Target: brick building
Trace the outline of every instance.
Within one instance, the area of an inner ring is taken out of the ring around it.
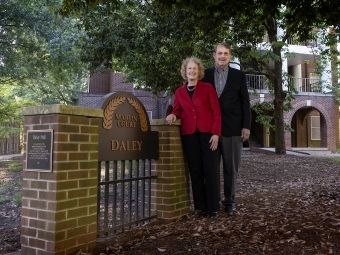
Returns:
[[[339,105],[325,84],[333,85],[339,82],[337,76],[335,80],[326,72],[334,68],[330,61],[324,74],[320,75],[316,74],[315,67],[315,60],[319,60],[321,56],[315,55],[310,46],[315,46],[316,42],[310,42],[298,43],[288,39],[288,47],[290,52],[295,52],[296,54],[283,60],[283,72],[288,73],[291,77],[285,82],[290,82],[295,88],[298,93],[292,103],[294,109],[288,112],[284,112],[284,120],[295,132],[285,132],[286,149],[320,149],[334,151],[340,148],[339,137],[340,130],[339,129]],[[84,93],[80,95],[80,106],[95,107],[96,104],[105,94],[117,91],[124,91],[129,92],[139,98],[144,105],[150,117],[158,119],[166,117],[167,113],[172,106],[173,100],[172,96],[165,93],[159,93],[156,97],[148,92],[141,90],[135,90],[133,84],[124,82],[122,73],[108,73],[96,74],[90,77],[89,82],[88,93]],[[268,79],[263,75],[259,75],[247,74],[246,77],[249,88],[251,105],[267,101],[272,101],[273,97],[270,92],[268,84]],[[269,147],[275,147],[275,131],[257,123],[255,120],[257,116],[253,110],[252,127],[250,141],[250,146]],[[287,85],[283,84],[285,90],[288,89]],[[250,93],[255,89],[257,93]],[[266,113],[272,116],[273,112]]]
[[[134,89],[134,85],[132,83],[128,83],[124,82],[124,76],[122,73],[118,73],[106,72],[107,73],[95,74],[89,78],[88,93],[81,93],[79,99],[79,105],[87,107],[95,107],[99,100],[104,96],[109,93],[121,91],[130,92],[140,100],[143,104],[147,112],[150,119],[158,119],[163,118],[166,114],[167,109],[172,103],[172,99],[165,93],[160,93],[156,96],[147,91]]]
[[[292,101],[293,110],[288,112],[284,112],[284,122],[291,127],[295,132],[285,132],[286,149],[325,149],[334,151],[340,148],[339,137],[339,110],[340,112],[339,104],[335,99],[334,95],[330,93],[330,87],[339,83],[339,77],[330,74],[330,70],[335,70],[336,66],[335,62],[328,61],[323,74],[317,74],[315,62],[320,60],[321,56],[316,54],[313,48],[318,47],[318,41],[313,41],[299,42],[290,38],[287,41],[287,52],[296,53],[286,58],[282,56],[283,61],[282,72],[288,74],[289,78],[283,83],[283,89],[288,90],[288,82],[294,87],[297,92],[294,102]],[[248,86],[255,89],[260,94],[258,95],[250,94],[251,105],[261,102],[273,100],[269,88],[267,78],[263,75],[247,75]],[[275,147],[275,131],[258,124],[253,120],[257,117],[253,111],[253,116],[251,136],[259,142],[262,147]],[[274,63],[270,63],[270,68],[274,69]],[[274,112],[268,112],[271,116]]]

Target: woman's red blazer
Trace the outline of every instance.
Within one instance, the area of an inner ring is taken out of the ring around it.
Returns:
[[[172,113],[176,115],[181,121],[181,135],[191,134],[195,133],[197,128],[201,132],[209,132],[215,135],[221,135],[221,117],[218,98],[215,88],[209,83],[198,81],[194,92],[191,99],[189,95],[187,89],[187,83],[178,88],[175,93],[174,105]]]

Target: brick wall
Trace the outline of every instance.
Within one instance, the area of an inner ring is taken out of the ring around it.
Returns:
[[[302,95],[296,96],[296,99],[292,103],[294,110],[289,112],[285,113],[285,118],[289,124],[294,115],[300,110],[301,114],[298,117],[297,122],[301,122],[305,121],[304,118],[309,118],[310,114],[315,115],[317,111],[320,116],[320,134],[321,136],[320,147],[326,148],[331,151],[336,151],[337,132],[336,134],[337,122],[333,117],[336,113],[334,108],[335,100],[334,96],[330,95],[314,95],[316,96],[310,95]],[[307,141],[305,138],[305,144],[299,145],[302,147],[307,147]],[[303,134],[308,135],[305,130]],[[313,147],[311,143],[309,147]],[[317,147],[319,146],[313,145]]]
[[[301,66],[301,73],[302,77],[300,78],[311,78],[310,75],[310,73],[315,73],[316,67],[315,62],[316,61],[320,60],[320,58],[319,56],[315,56],[315,61],[310,61],[308,63],[306,62],[307,63],[302,63]]]
[[[339,109],[337,104],[333,95],[328,94],[314,93],[301,93],[295,96],[295,100],[292,101],[293,110],[284,113],[284,119],[285,123],[292,126],[298,133],[285,132],[285,139],[286,149],[290,150],[293,147],[307,147],[307,142],[306,135],[307,137],[305,122],[306,115],[311,111],[318,111],[320,115],[321,125],[321,137],[320,146],[334,152],[339,146]],[[260,99],[258,95],[250,94],[251,105],[258,103]],[[273,97],[269,94],[265,94],[265,101],[272,101]],[[262,140],[263,144],[267,144],[266,140]],[[316,144],[314,146],[318,147]]]
[[[26,150],[24,154],[24,165],[22,191],[21,246],[22,254],[29,255],[65,255],[74,254],[81,249],[85,251],[94,248],[96,242],[97,220],[97,182],[98,146],[98,117],[102,117],[102,110],[62,105],[49,105],[51,106],[29,107],[22,110],[25,119],[24,138],[24,146],[26,146],[27,138],[27,130],[42,130],[53,129],[53,167],[52,172],[32,171],[26,171]]]
[[[334,105],[334,114],[335,132],[335,139],[336,147],[339,151],[340,147],[340,111],[340,105],[337,101]]]
[[[95,107],[99,100],[104,96],[109,93],[122,91],[131,93],[139,99],[143,104],[147,111],[152,111],[152,117],[155,119],[166,118],[166,110],[168,106],[167,101],[167,97],[165,93],[159,93],[158,95],[154,95],[148,91],[135,89],[133,83],[125,82],[123,73],[103,72],[105,73],[94,74],[89,77],[89,93],[80,93],[79,98],[79,105],[85,107]]]
[[[164,119],[150,121],[151,123],[152,131],[159,131],[159,152],[160,150],[159,160],[153,161],[152,170],[152,175],[157,175],[157,182],[152,187],[152,209],[157,211],[157,220],[168,222],[188,213],[190,208],[190,185],[189,174],[184,157],[180,135],[180,122],[178,121],[171,125],[167,124]]]
[[[111,73],[107,72],[104,73],[96,74],[91,75],[89,78],[89,85],[90,83],[93,85],[88,87],[89,93],[99,93],[106,94],[110,92],[110,86]]]
[[[98,157],[98,118],[102,117],[102,109],[94,109],[70,106],[56,105],[50,106],[30,107],[22,109],[22,114],[25,118],[24,143],[26,147],[28,130],[53,130],[53,167],[51,171],[26,170],[26,150],[24,154],[24,163],[22,194],[21,244],[22,254],[29,255],[75,255],[79,250],[90,251],[95,247],[97,235],[97,189],[98,181],[97,177]],[[152,169],[152,175],[157,175],[157,182],[152,185],[152,209],[157,211],[157,220],[169,222],[190,212],[190,180],[183,153],[180,135],[180,125],[179,121],[170,126],[163,119],[151,121],[151,129],[159,132],[159,160],[153,160]]]

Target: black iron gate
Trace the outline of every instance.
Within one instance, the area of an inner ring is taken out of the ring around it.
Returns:
[[[97,232],[98,236],[105,236],[112,232],[117,232],[144,224],[157,217],[156,212],[152,212],[151,197],[151,193],[152,181],[156,179],[156,176],[151,176],[151,159],[159,159],[159,140],[157,131],[151,131],[150,122],[145,108],[138,98],[132,94],[127,92],[113,92],[103,97],[97,104],[97,107],[103,109],[103,117],[99,119],[98,154],[98,194],[97,217]]]
[[[151,160],[146,159],[144,160],[131,160],[101,161],[98,162],[98,193],[97,216],[97,232],[98,236],[106,236],[110,233],[123,231],[144,224],[157,217],[156,212],[151,212],[151,182],[156,180],[156,176],[151,176]]]

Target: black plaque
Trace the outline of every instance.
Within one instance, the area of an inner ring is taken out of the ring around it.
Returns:
[[[37,171],[52,172],[52,156],[53,134],[53,130],[27,130],[27,138],[26,161],[26,171]]]
[[[150,122],[145,107],[139,99],[129,92],[113,92],[105,96],[98,102],[97,107],[103,109],[104,116],[99,122],[99,140],[98,161],[126,160],[151,159],[159,159],[159,135],[157,131],[151,131]]]

